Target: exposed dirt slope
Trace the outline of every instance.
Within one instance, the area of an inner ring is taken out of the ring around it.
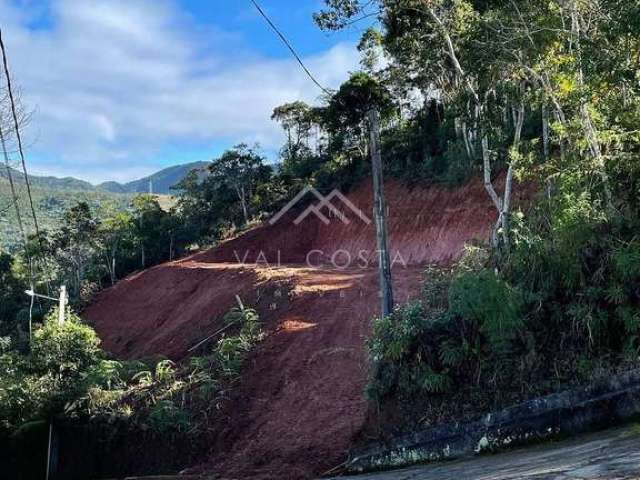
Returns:
[[[476,178],[465,186],[455,189],[449,189],[441,185],[409,187],[397,180],[386,181],[385,194],[388,207],[388,225],[392,258],[398,254],[409,264],[446,263],[459,256],[464,244],[473,239],[486,239],[496,216],[481,181]],[[301,211],[293,212],[276,223],[254,230],[215,249],[197,256],[202,261],[224,261],[235,262],[239,259],[251,262],[265,259],[269,262],[304,263],[308,253],[319,249],[323,255],[314,252],[310,256],[310,262],[329,261],[335,253],[336,263],[343,264],[350,258],[355,262],[361,251],[372,253],[371,258],[375,262],[375,228],[373,220],[368,224],[358,218],[336,197],[332,203],[350,220],[347,224],[334,217],[328,226],[312,214],[296,226],[293,222]],[[362,183],[346,197],[371,220],[372,220],[373,198],[371,182],[367,181]],[[325,208],[324,213],[330,218],[329,212]]]
[[[259,227],[217,248],[182,260],[161,265],[128,278],[102,293],[84,315],[94,323],[107,349],[128,359],[160,354],[179,359],[187,354],[187,349],[219,327],[222,315],[234,304],[236,294],[259,309],[268,335],[250,358],[228,422],[213,443],[210,459],[203,459],[203,467],[232,477],[303,478],[321,473],[342,462],[353,438],[364,422],[367,406],[362,394],[367,374],[364,342],[379,306],[376,267],[357,262],[359,252],[365,251],[375,260],[375,229],[349,213],[350,222],[346,224],[335,218],[327,226],[312,215],[296,226],[292,222],[300,211],[285,216],[275,224]],[[410,190],[397,182],[388,182],[385,189],[390,212],[389,221],[396,298],[400,303],[418,293],[424,263],[448,263],[459,255],[465,242],[475,239],[486,239],[495,217],[481,182],[476,180],[456,191],[438,187],[416,187]],[[371,191],[368,181],[347,197],[368,216],[372,206]],[[332,257],[342,265],[351,257],[351,265],[343,271],[328,267]],[[321,250],[310,257],[313,267],[306,264],[308,251]]]

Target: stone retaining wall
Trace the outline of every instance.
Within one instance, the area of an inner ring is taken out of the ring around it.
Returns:
[[[353,451],[346,466],[347,472],[353,473],[392,468],[438,460],[453,459],[554,437],[574,434],[610,426],[640,415],[640,369],[596,383],[586,388],[570,390],[534,399],[487,415],[479,420],[460,424],[445,424],[397,438],[392,441]]]

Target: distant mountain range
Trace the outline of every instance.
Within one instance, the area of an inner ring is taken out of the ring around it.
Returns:
[[[45,190],[59,190],[85,192],[99,191],[112,193],[131,194],[149,192],[156,194],[172,194],[171,187],[179,182],[193,169],[204,170],[210,162],[200,161],[168,167],[146,177],[125,183],[120,183],[112,181],[102,183],[96,186],[88,182],[71,177],[60,178],[51,176],[29,176],[30,182],[33,187]],[[21,172],[13,169],[13,177],[16,182],[22,184],[24,180]],[[7,179],[8,175],[5,168],[0,168],[0,178]]]
[[[204,161],[199,161],[186,164],[172,166],[161,170],[153,174],[143,178],[122,184],[117,182],[105,182],[98,185],[97,188],[115,193],[134,193],[151,192],[157,194],[171,194],[171,188],[183,179],[193,169],[202,170],[206,168],[210,162]]]

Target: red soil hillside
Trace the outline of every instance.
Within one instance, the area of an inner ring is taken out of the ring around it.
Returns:
[[[366,251],[375,260],[375,228],[351,214],[347,225],[334,217],[328,226],[312,215],[298,225],[292,224],[300,210],[272,224],[259,227],[214,249],[140,272],[104,291],[84,313],[93,322],[107,349],[127,359],[161,354],[178,359],[187,355],[187,349],[220,327],[221,317],[234,304],[236,294],[259,310],[268,336],[250,357],[227,424],[222,426],[209,456],[199,468],[217,472],[229,477],[305,478],[322,473],[342,462],[353,438],[363,424],[368,406],[362,394],[366,382],[367,366],[364,343],[379,307],[376,266],[357,261],[359,253]],[[454,191],[438,186],[408,188],[397,181],[386,182],[385,191],[389,208],[389,224],[392,258],[397,258],[393,270],[396,300],[402,303],[419,292],[424,263],[449,263],[460,254],[466,241],[486,239],[496,216],[480,181],[476,180]],[[370,217],[372,202],[371,186],[366,181],[346,197]],[[339,270],[331,267],[331,258],[341,265],[353,260],[347,268]],[[347,213],[336,197],[332,203]],[[310,266],[306,262],[308,252],[313,251]]]
[[[388,207],[388,225],[392,258],[398,254],[409,264],[448,263],[459,255],[464,244],[475,238],[486,239],[496,216],[480,180],[476,179],[462,187],[453,190],[440,185],[408,187],[398,180],[387,181],[385,185],[385,195]],[[343,265],[349,257],[355,261],[361,251],[374,253],[376,249],[374,223],[367,224],[353,214],[337,197],[331,203],[350,219],[347,224],[334,217],[328,226],[311,214],[297,226],[292,222],[300,212],[282,218],[275,224],[256,229],[215,249],[196,256],[201,261],[220,261],[237,262],[238,258],[250,263],[266,258],[269,263],[278,262],[278,253],[281,263],[305,263],[307,253],[318,249],[325,255],[310,254],[311,263],[316,264],[322,259],[328,262],[336,251],[336,263]],[[372,220],[373,198],[371,181],[365,181],[347,195],[348,200]],[[325,208],[325,216],[331,217]]]

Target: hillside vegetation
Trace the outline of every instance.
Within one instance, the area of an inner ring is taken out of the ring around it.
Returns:
[[[85,191],[91,191],[96,189],[91,183],[71,177],[60,178],[52,176],[43,176],[29,175],[29,180],[34,187],[43,190],[62,190]],[[11,175],[16,184],[23,187],[25,184],[23,173],[15,168],[9,167],[11,171]],[[7,181],[9,180],[9,174],[4,164],[0,172],[0,179]]]
[[[173,193],[172,188],[177,184],[193,170],[202,171],[206,172],[206,168],[210,162],[203,161],[171,166],[163,169],[151,175],[132,181],[124,183],[113,182],[113,181],[100,183],[96,188],[102,190],[114,193],[127,193],[131,194],[140,193],[150,193],[167,195]]]
[[[65,212],[80,202],[86,203],[97,212],[102,212],[112,210],[125,210],[134,196],[130,194],[114,194],[109,192],[97,190],[88,184],[92,188],[78,188],[78,181],[81,186],[84,182],[74,179],[57,179],[49,183],[45,177],[34,177],[43,180],[32,183],[32,193],[34,205],[40,228],[49,231],[57,229]],[[9,183],[6,178],[0,178],[0,248],[10,252],[15,251],[22,243]],[[26,230],[31,233],[34,229],[27,192],[24,183],[16,183],[16,187],[19,207],[22,215]]]
[[[29,176],[34,202],[34,206],[40,227],[44,230],[56,230],[65,212],[78,203],[85,203],[101,218],[114,211],[123,211],[130,208],[133,197],[140,193],[149,193],[150,186],[154,196],[164,210],[169,211],[176,203],[171,194],[177,193],[172,189],[193,170],[201,173],[209,162],[193,162],[187,164],[172,166],[140,179],[122,184],[115,182],[106,182],[96,186],[88,182],[71,177],[60,178],[51,176]],[[21,239],[6,168],[3,166],[0,170],[0,247],[13,252],[21,243]],[[22,172],[12,168],[11,170],[21,211],[25,222],[26,230],[30,233],[34,232],[26,186]]]

